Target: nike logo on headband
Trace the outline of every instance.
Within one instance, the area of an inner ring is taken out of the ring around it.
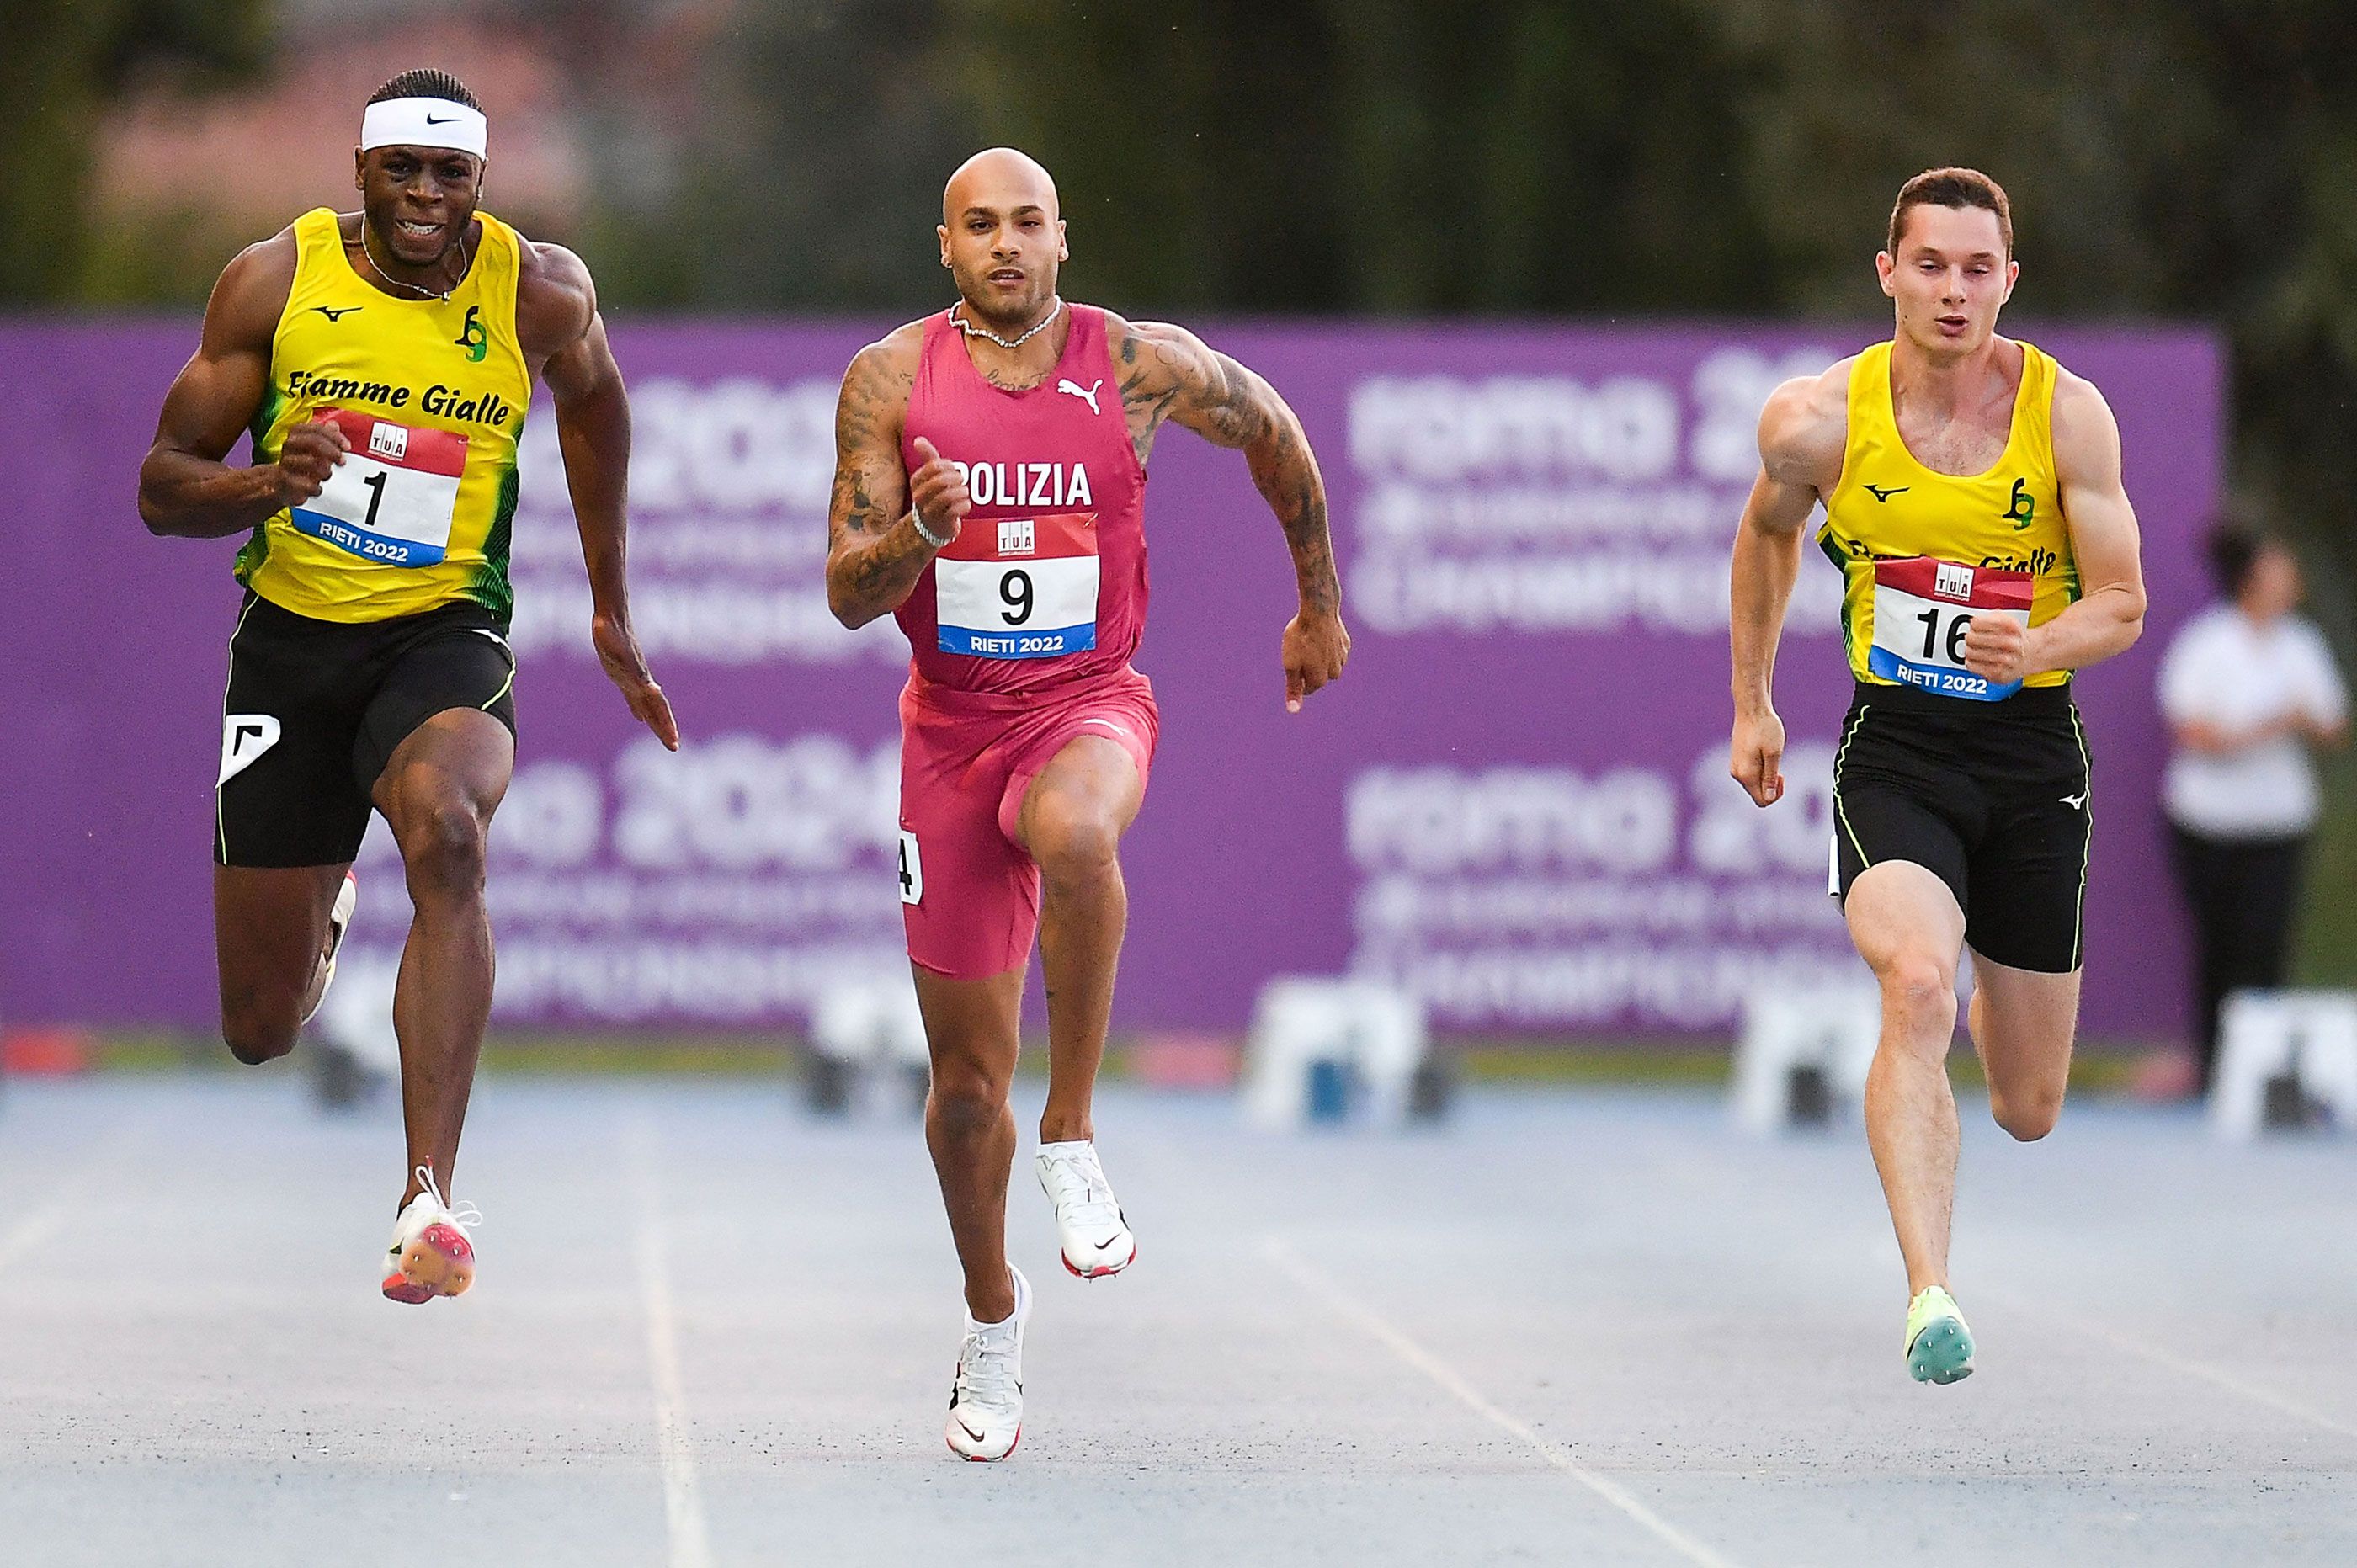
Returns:
[[[426,124],[440,124],[455,123],[461,117],[457,116],[437,117],[427,114],[425,118]]]

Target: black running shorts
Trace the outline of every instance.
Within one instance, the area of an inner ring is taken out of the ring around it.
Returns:
[[[215,857],[221,865],[256,867],[331,865],[353,860],[367,827],[373,787],[397,746],[429,717],[454,707],[490,712],[514,734],[513,655],[492,613],[470,601],[457,601],[417,615],[371,622],[340,623],[304,618],[249,593],[232,637],[217,797]]]
[[[1859,684],[1844,725],[1834,768],[1835,828],[1833,892],[1843,899],[1862,870],[1889,861],[1910,861],[1934,873],[1950,887],[1966,918],[1966,940],[1975,952],[1998,964],[2040,972],[2069,973],[2081,967],[2083,899],[2090,848],[2089,751],[2068,687],[2027,688],[1996,703],[1963,700],[1902,687]]]

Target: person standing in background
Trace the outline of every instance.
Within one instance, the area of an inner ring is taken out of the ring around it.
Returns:
[[[2285,545],[2247,528],[2227,524],[2212,533],[2206,547],[2222,599],[2181,628],[2164,655],[2158,696],[2174,742],[2163,785],[2174,865],[2191,914],[2196,942],[2196,1050],[2190,1075],[2155,1086],[2170,1091],[2208,1093],[2216,1057],[2222,1005],[2232,991],[2281,984],[2306,852],[2320,805],[2311,749],[2344,745],[2349,732],[2345,690],[2330,652],[2316,627],[2294,613],[2304,594],[2298,564]]]

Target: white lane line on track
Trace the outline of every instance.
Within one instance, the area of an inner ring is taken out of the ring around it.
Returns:
[[[1736,1568],[1731,1560],[1669,1523],[1619,1486],[1580,1464],[1570,1452],[1493,1403],[1454,1370],[1304,1259],[1280,1239],[1265,1239],[1261,1250],[1265,1259],[1479,1415],[1534,1450],[1550,1465],[1575,1480],[1699,1568]]]
[[[651,1374],[665,1496],[670,1568],[711,1568],[712,1560],[693,1444],[688,1428],[667,1256],[663,1243],[657,1182],[657,1137],[651,1125],[642,1114],[632,1118],[624,1130],[623,1144],[637,1200],[635,1240]]]
[[[2298,1402],[2220,1369],[2145,1343],[2072,1314],[2023,1298],[2010,1291],[1975,1286],[1975,1294],[1990,1298],[2017,1312],[2046,1321],[2190,1377],[2204,1380],[2234,1394],[2345,1437],[2357,1438],[2357,1428]]]
[[[29,1210],[18,1223],[0,1234],[0,1273],[4,1273],[26,1255],[50,1240],[62,1230],[73,1202],[81,1196],[86,1178],[114,1163],[146,1129],[153,1117],[147,1112],[135,1112],[91,1142],[81,1155],[71,1162],[64,1178],[59,1182],[48,1199]]]

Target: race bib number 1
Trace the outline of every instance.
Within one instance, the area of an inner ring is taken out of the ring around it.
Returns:
[[[937,648],[942,652],[998,659],[1039,659],[1088,650],[1095,647],[1100,568],[1093,513],[1075,512],[1019,519],[966,521],[958,538],[936,558]]]
[[[2028,627],[2034,585],[2029,573],[1973,566],[1925,557],[1876,562],[1873,618],[1874,638],[1868,655],[1868,671],[1882,679],[1965,700],[1997,701],[2021,689],[2019,681],[1997,686],[1964,668],[1965,633],[1975,615],[2007,615]]]
[[[336,424],[351,446],[343,462],[332,469],[320,494],[289,510],[296,528],[366,561],[398,566],[425,566],[440,563],[447,553],[468,446],[468,436],[455,432],[407,426],[353,411],[322,409],[317,416]]]

